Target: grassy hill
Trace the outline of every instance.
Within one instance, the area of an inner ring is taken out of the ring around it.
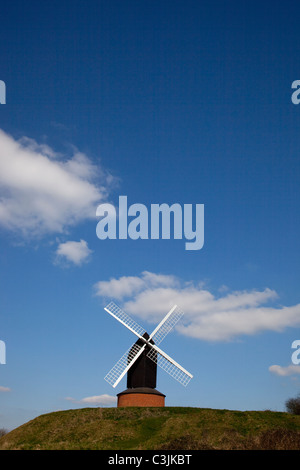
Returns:
[[[199,450],[205,449],[248,450],[272,450],[300,450],[300,416],[282,412],[262,411],[239,411],[192,408],[167,407],[163,408],[88,408],[55,412],[42,415],[17,428],[0,438],[0,450],[75,450],[79,449],[94,450]]]

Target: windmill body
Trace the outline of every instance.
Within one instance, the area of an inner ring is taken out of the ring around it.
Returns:
[[[165,395],[156,390],[157,364],[169,374],[183,385],[186,386],[193,376],[163,351],[158,346],[179,320],[184,313],[175,305],[164,318],[150,335],[121,309],[111,301],[105,308],[105,310],[138,337],[138,340],[129,348],[105,377],[105,380],[115,388],[127,373],[127,389],[118,394],[118,406],[164,406]]]
[[[147,344],[141,355],[134,363],[130,368],[127,373],[127,389],[136,388],[141,388],[141,387],[154,389],[156,388],[157,374],[157,363],[151,359],[147,356],[151,349]],[[140,339],[138,339],[135,344],[135,346],[142,347],[144,342]],[[147,339],[149,339],[149,336],[146,332],[143,336]]]

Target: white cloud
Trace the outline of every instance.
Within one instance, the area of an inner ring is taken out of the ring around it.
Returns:
[[[88,260],[89,257],[92,252],[88,247],[87,241],[83,240],[78,241],[80,242],[74,241],[68,241],[64,243],[60,243],[56,251],[56,260],[60,263],[61,259],[66,260],[76,265],[80,265]]]
[[[11,391],[11,389],[7,387],[1,386],[0,387],[0,392],[7,392]]]
[[[97,295],[107,297],[111,297],[115,299],[122,299],[125,297],[130,296],[136,292],[143,288],[144,284],[143,280],[132,276],[122,277],[118,279],[113,279],[113,278],[108,281],[99,281],[95,286],[96,291]]]
[[[111,297],[115,299],[122,299],[133,295],[144,290],[148,287],[169,286],[177,285],[177,281],[174,276],[164,275],[151,273],[145,270],[140,277],[134,276],[123,276],[118,279],[112,278],[108,281],[100,281],[94,285],[95,287],[97,295],[105,297]]]
[[[218,293],[218,297],[207,289],[201,283],[183,282],[174,276],[158,275],[153,273],[145,272],[138,276],[124,276],[118,279],[111,279],[107,281],[101,281],[96,284],[96,291],[99,296],[116,299],[121,302],[124,309],[127,313],[143,319],[152,323],[158,322],[175,303],[186,313],[176,328],[178,332],[187,336],[210,341],[226,341],[245,335],[251,335],[265,331],[282,331],[288,327],[295,327],[300,325],[300,305],[272,307],[266,304],[278,298],[276,291],[266,288],[261,291],[256,290]]]
[[[106,200],[110,188],[114,182],[113,177],[99,167],[95,167],[87,157],[73,148],[73,156],[67,159],[58,154],[45,144],[39,145],[34,140],[24,137],[18,141],[0,129],[0,226],[25,236],[39,236],[50,233],[63,233],[71,226],[90,218],[94,217],[97,205]]]
[[[285,367],[278,365],[273,365],[269,367],[269,371],[274,374],[280,376],[288,376],[293,375],[300,374],[300,365],[290,365]]]
[[[117,399],[115,396],[111,396],[107,394],[102,394],[102,395],[87,397],[77,400],[71,397],[66,397],[66,400],[79,404],[88,404],[104,406],[108,406],[113,405],[116,403]]]

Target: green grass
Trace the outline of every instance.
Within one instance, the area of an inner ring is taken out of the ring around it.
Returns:
[[[240,411],[174,407],[163,408],[88,408],[55,412],[42,415],[17,428],[0,438],[0,450],[172,450],[215,449],[239,450],[256,449],[300,450],[300,416],[293,415],[288,413],[267,411]]]

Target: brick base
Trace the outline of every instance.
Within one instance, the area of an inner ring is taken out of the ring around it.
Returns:
[[[159,392],[155,389],[143,388],[134,388],[132,389],[128,389],[118,394],[118,402],[117,406],[120,407],[165,407],[165,395]]]

